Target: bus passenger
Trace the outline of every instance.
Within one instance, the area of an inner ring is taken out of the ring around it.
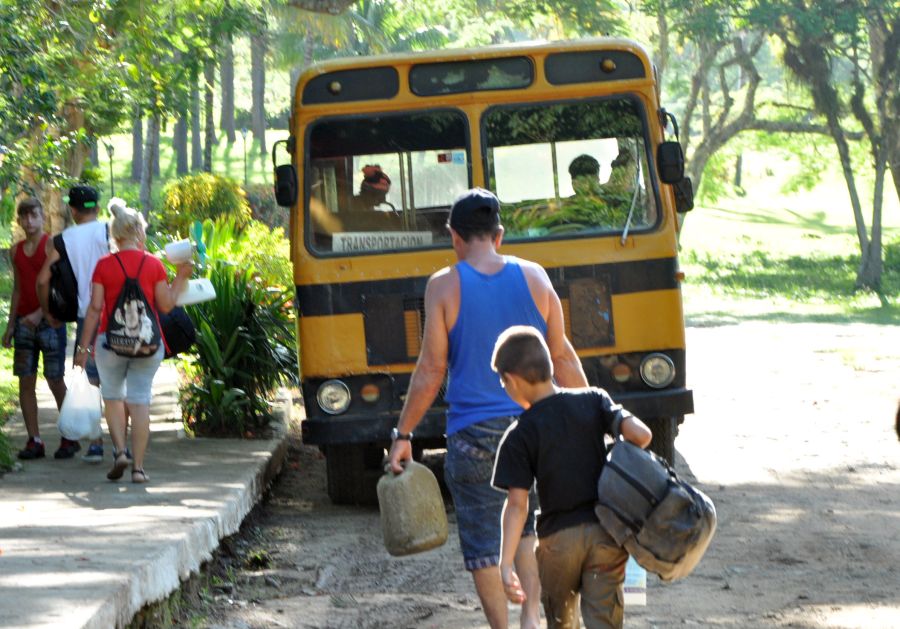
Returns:
[[[545,270],[538,264],[498,253],[503,237],[499,199],[489,190],[473,188],[456,199],[451,208],[448,227],[458,263],[440,270],[430,277],[425,290],[425,329],[419,358],[411,377],[407,397],[391,441],[390,464],[394,473],[402,472],[401,463],[412,458],[411,435],[440,390],[449,364],[449,382],[445,397],[448,404],[445,478],[454,502],[465,568],[470,571],[490,627],[508,627],[507,597],[500,577],[501,515],[505,496],[491,487],[492,466],[502,435],[523,409],[506,395],[491,367],[491,354],[498,335],[512,325],[532,325],[546,336],[558,384],[568,387],[586,387],[587,381],[579,359],[565,335],[561,303]],[[538,628],[540,619],[540,590],[534,548],[536,538],[533,517],[529,514],[515,557],[516,570],[526,594],[521,626]]]
[[[386,200],[391,186],[391,181],[388,175],[382,170],[381,165],[367,165],[362,169],[363,177],[358,195],[352,197],[350,211],[343,219],[343,230],[353,232],[360,231],[364,232],[379,231],[397,231],[402,227],[399,215],[395,206]]]
[[[573,159],[568,168],[575,194],[567,199],[563,206],[570,215],[571,220],[588,222],[602,227],[613,228],[620,228],[624,226],[628,214],[633,188],[633,161],[629,152],[625,150],[620,152],[617,158],[611,163],[612,171],[609,178],[605,184],[599,183],[600,165],[597,159],[590,155],[582,154]]]

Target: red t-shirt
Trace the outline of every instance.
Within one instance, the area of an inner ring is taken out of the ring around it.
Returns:
[[[159,316],[155,303],[155,286],[160,281],[167,281],[167,274],[161,261],[155,257],[139,250],[127,250],[105,256],[98,261],[91,282],[103,285],[105,302],[98,330],[98,334],[106,331],[108,313],[114,309],[118,298],[125,281],[123,266],[129,277],[136,277],[140,267],[139,283],[151,308]],[[116,260],[117,255],[122,265]]]
[[[16,316],[24,316],[30,314],[38,309],[40,305],[36,291],[36,278],[46,259],[46,244],[49,234],[44,234],[35,250],[31,256],[26,255],[24,250],[25,240],[21,241],[16,245],[13,260],[19,275],[19,301]]]

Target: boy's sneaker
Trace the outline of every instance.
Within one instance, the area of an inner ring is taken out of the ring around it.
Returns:
[[[34,438],[29,438],[25,448],[18,452],[18,458],[24,460],[30,460],[45,457],[45,447],[43,442],[39,443],[34,440]]]
[[[90,444],[86,453],[81,457],[84,462],[91,463],[98,463],[102,462],[104,452],[102,444],[94,444]]]
[[[68,459],[73,457],[76,452],[80,450],[80,442],[69,440],[65,438],[61,438],[60,445],[56,452],[54,454],[54,459]]]

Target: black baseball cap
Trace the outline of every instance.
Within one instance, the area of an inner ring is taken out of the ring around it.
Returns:
[[[69,205],[75,208],[85,210],[92,210],[96,208],[99,197],[98,191],[94,188],[88,185],[76,185],[69,189],[68,196],[64,199]]]
[[[488,190],[476,187],[465,192],[458,196],[451,207],[448,225],[456,231],[491,231],[500,225],[500,202],[496,195]]]

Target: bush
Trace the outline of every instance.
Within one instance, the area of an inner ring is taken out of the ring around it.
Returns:
[[[289,242],[281,228],[271,229],[260,221],[251,220],[244,228],[238,228],[230,218],[221,218],[215,221],[205,221],[204,226],[203,241],[206,247],[208,257],[212,260],[225,260],[241,266],[252,267],[268,286],[286,290],[293,287],[293,275],[290,255]]]
[[[0,433],[0,474],[8,471],[12,469],[15,461],[13,453],[13,447],[8,438],[1,430]]]
[[[188,235],[190,226],[197,220],[226,216],[231,218],[239,228],[245,226],[251,217],[250,207],[245,195],[238,183],[231,179],[207,173],[186,176],[170,183],[165,187],[163,203],[158,222],[159,230],[183,237]]]
[[[275,198],[273,185],[257,184],[245,188],[247,197],[251,210],[253,218],[266,224],[271,228],[278,228],[289,229],[289,215],[287,210],[278,205]]]
[[[206,273],[216,290],[217,299],[187,308],[197,328],[196,355],[183,361],[188,385],[182,389],[181,402],[185,426],[196,434],[212,436],[248,436],[265,430],[271,418],[269,400],[277,387],[286,382],[296,383],[298,376],[292,303],[293,292],[279,287],[273,279],[279,274],[271,269],[261,273],[252,261],[254,256],[267,257],[272,264],[283,258],[261,241],[268,237],[274,243],[284,237],[255,221],[243,230],[236,229],[231,219],[220,219],[215,223],[208,221],[204,224],[204,240],[209,258]]]

